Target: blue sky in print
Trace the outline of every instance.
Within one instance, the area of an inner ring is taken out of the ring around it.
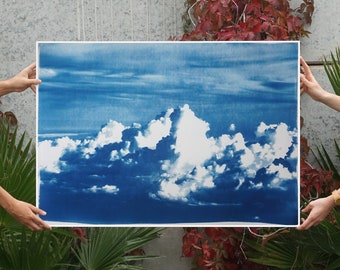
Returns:
[[[293,226],[298,224],[298,42],[252,43],[174,42],[88,43],[44,43],[37,43],[39,77],[43,82],[38,89],[38,165],[39,206],[48,212],[46,219],[52,223],[104,225],[137,224],[175,225],[192,224],[237,224],[241,225],[262,224]]]

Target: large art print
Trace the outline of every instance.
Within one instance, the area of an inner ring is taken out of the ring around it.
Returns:
[[[38,90],[37,123],[37,191],[37,205],[48,213],[45,218],[52,226],[73,226],[77,225],[98,226],[265,226],[296,226],[299,222],[299,133],[298,98],[299,42],[37,42],[37,59],[38,75],[42,82]]]

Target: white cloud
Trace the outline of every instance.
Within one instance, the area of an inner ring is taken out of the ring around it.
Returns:
[[[267,168],[266,172],[269,174],[274,174],[275,176],[275,178],[273,179],[269,185],[269,187],[274,188],[281,188],[283,182],[289,180],[293,180],[297,178],[297,173],[295,172],[290,172],[288,168],[285,167],[281,164],[277,165],[272,164]]]
[[[177,200],[188,201],[187,196],[192,192],[205,188],[212,188],[215,186],[214,181],[214,175],[219,174],[224,172],[226,168],[226,164],[220,165],[214,163],[207,168],[204,165],[204,163],[214,157],[218,156],[222,157],[222,153],[226,146],[232,144],[233,140],[228,136],[221,136],[217,141],[213,138],[209,138],[205,135],[209,130],[209,124],[202,120],[196,117],[194,113],[190,109],[188,105],[184,105],[181,109],[181,116],[177,123],[175,135],[176,142],[172,146],[177,157],[175,161],[166,160],[162,162],[162,168],[165,172],[161,180],[160,189],[157,195],[172,200]]]
[[[171,175],[163,174],[164,178],[160,185],[160,190],[158,191],[158,195],[164,198],[171,200],[180,200],[186,202],[188,201],[188,195],[192,192],[196,192],[201,189],[212,188],[216,186],[213,181],[214,179],[209,170],[204,167],[200,166],[196,168],[192,174],[181,175],[182,178],[179,178],[179,175]],[[177,182],[182,180],[184,181],[180,184]]]
[[[143,74],[145,75],[140,75],[139,77],[140,79],[149,83],[161,83],[166,81],[167,80],[166,76],[165,76],[158,74]]]
[[[54,69],[42,68],[40,69],[39,70],[39,77],[42,78],[47,78],[54,77],[58,74],[57,73]]]
[[[289,132],[288,127],[285,123],[275,124],[271,125],[267,125],[263,122],[258,126],[256,134],[258,138],[264,137],[267,143],[263,144],[257,143],[253,144],[248,147],[244,148],[245,153],[241,157],[241,167],[246,170],[248,177],[254,177],[257,171],[262,168],[267,168],[275,159],[286,158],[290,148],[293,142],[293,133]]]
[[[276,174],[278,178],[282,179],[283,180],[287,180],[291,179],[295,177],[295,175],[289,171],[289,169],[285,167],[281,164],[277,165],[271,164],[267,169],[267,173],[272,174]]]
[[[39,169],[54,173],[60,173],[61,169],[60,168],[61,166],[65,166],[66,164],[60,160],[65,153],[69,151],[75,151],[80,144],[79,140],[74,141],[68,137],[64,137],[62,138],[58,138],[54,143],[50,140],[41,141],[38,146],[39,150],[39,157],[45,157],[40,159],[39,160]]]
[[[175,181],[171,181],[165,180],[167,181],[162,181],[160,185],[160,190],[158,191],[158,195],[164,198],[166,198],[170,200],[182,200],[185,202],[187,202],[188,201],[187,196],[190,191],[191,190],[175,183]]]
[[[183,171],[191,170],[198,165],[202,165],[205,161],[211,158],[213,154],[217,150],[216,148],[214,139],[207,138],[206,135],[210,128],[208,123],[196,117],[194,113],[190,109],[188,105],[184,105],[181,109],[181,117],[178,122],[175,136],[176,140],[174,147],[175,154],[178,154],[178,158],[175,163],[172,169],[174,173],[180,173]]]
[[[191,195],[202,190],[216,187],[215,180],[222,174],[231,173],[231,168],[239,166],[237,173],[225,178],[224,181],[239,180],[235,190],[246,184],[250,188],[258,189],[267,188],[280,188],[283,182],[297,177],[297,172],[291,172],[281,164],[273,165],[274,160],[282,158],[286,160],[296,158],[298,154],[298,147],[292,148],[294,136],[297,136],[297,131],[288,131],[288,126],[284,123],[268,125],[261,122],[256,130],[258,142],[251,144],[245,140],[244,136],[240,132],[233,135],[224,134],[217,138],[206,137],[210,128],[208,123],[197,117],[187,104],[180,109],[180,117],[174,124],[170,119],[175,110],[170,108],[163,117],[150,121],[146,129],[142,132],[142,126],[134,123],[133,127],[141,130],[135,138],[138,148],[146,147],[155,151],[159,142],[173,131],[174,143],[170,146],[175,155],[168,160],[160,160],[162,174],[159,183],[159,191],[149,196],[156,196],[171,200],[189,201]],[[81,150],[85,158],[89,158],[105,145],[123,142],[123,131],[128,128],[121,123],[111,120],[102,128],[94,140],[74,141],[67,137],[61,138],[54,141],[46,140],[39,143],[39,156],[45,158],[38,161],[40,169],[59,174],[64,165],[61,158],[67,151]],[[124,141],[119,149],[111,150],[110,161],[121,159],[126,163],[134,167],[138,163],[127,155],[137,150],[131,150],[132,141]],[[94,186],[83,190],[89,192],[102,192],[116,194],[120,189],[114,185]],[[272,178],[271,182],[266,186],[254,179],[259,169],[266,169],[266,174]]]
[[[239,190],[241,186],[242,186],[245,181],[246,180],[242,177],[238,177],[239,183],[237,187],[236,186],[235,190]]]
[[[130,153],[130,148],[131,142],[129,141],[125,141],[124,146],[124,147],[119,150],[113,150],[111,153],[110,157],[110,161],[113,161],[121,159],[123,157],[124,157]]]
[[[122,139],[123,131],[127,128],[122,124],[112,120],[111,120],[106,124],[108,125],[104,126],[98,134],[95,140],[92,140],[88,142],[89,146],[84,149],[83,151],[86,156],[87,154],[87,158],[89,157],[88,154],[95,154],[96,150],[96,148],[101,148],[109,144],[122,142]]]
[[[225,165],[227,164],[224,164],[220,165],[216,164],[214,170],[215,168],[215,172],[219,174],[221,174],[225,171],[227,166]]]
[[[290,153],[290,158],[293,159],[297,159],[299,155],[299,150],[298,145],[294,145],[293,148],[293,150],[291,154]]]
[[[263,184],[264,183],[260,182],[256,184],[254,182],[250,181],[249,183],[250,183],[251,188],[256,189],[262,189],[263,188]]]
[[[191,111],[188,105],[181,107],[181,116],[177,123],[175,134],[175,142],[172,148],[177,156],[177,159],[173,161],[167,160],[162,161],[162,167],[163,173],[159,190],[158,195],[171,200],[178,200],[187,201],[190,194],[202,189],[207,189],[215,187],[214,181],[218,175],[222,174],[227,171],[228,164],[226,163],[219,165],[215,162],[209,162],[214,159],[217,160],[224,158],[234,164],[239,161],[242,171],[238,177],[239,183],[235,190],[240,188],[247,179],[255,178],[258,171],[262,168],[267,168],[267,174],[275,174],[275,177],[282,181],[286,179],[294,179],[295,175],[282,165],[274,166],[272,164],[275,159],[286,158],[293,143],[293,138],[294,134],[288,130],[288,126],[284,123],[269,125],[261,122],[256,131],[258,139],[262,138],[266,143],[262,144],[258,143],[247,145],[242,133],[238,133],[233,136],[225,134],[216,139],[205,136],[209,130],[209,124],[195,116],[194,112]],[[250,188],[259,189],[264,188],[264,184],[250,181]],[[275,178],[271,187],[280,186],[281,182],[277,184]],[[236,153],[241,153],[238,160]]]
[[[158,142],[163,138],[164,138],[170,134],[171,125],[172,123],[170,117],[170,116],[174,109],[170,109],[166,112],[165,116],[157,120],[153,120],[149,123],[147,129],[142,133],[140,130],[135,138],[140,148],[146,147],[150,149],[155,150]]]
[[[119,192],[119,188],[117,186],[113,185],[105,185],[101,187],[99,187],[96,185],[93,186],[89,188],[83,190],[86,192],[89,192],[96,193],[100,192],[112,194],[117,194]]]

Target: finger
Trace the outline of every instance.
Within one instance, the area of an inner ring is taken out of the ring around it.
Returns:
[[[31,85],[30,87],[33,92],[36,93],[36,86],[35,85]]]
[[[295,228],[298,230],[305,230],[305,226],[306,226],[303,222],[305,221],[302,221],[300,225]]]
[[[33,63],[26,67],[25,70],[32,70],[36,69],[36,64],[34,61]]]
[[[304,70],[304,74],[307,78],[311,76],[311,71],[309,67],[303,58],[301,58],[301,63]]]
[[[35,224],[34,226],[36,230],[50,230],[52,229],[51,226],[50,226],[45,222],[43,220],[39,219]]]
[[[29,79],[30,83],[33,85],[37,85],[41,84],[42,81],[39,79]]]
[[[306,75],[301,74],[300,77],[300,81],[303,87],[307,88],[312,86],[311,82],[306,78]]]
[[[311,211],[312,209],[312,207],[309,203],[304,209],[303,208],[301,212],[303,213],[307,213]]]
[[[46,214],[46,212],[44,210],[40,209],[39,208],[34,206],[35,205],[30,205],[30,208],[34,214],[45,216]]]
[[[307,220],[302,218],[301,221],[302,221],[301,225],[300,225],[295,229],[300,230],[308,230],[312,225],[312,223]]]
[[[34,216],[32,219],[32,223],[31,221],[30,226],[33,228],[31,229],[38,230],[51,230],[51,228],[47,223],[37,216]]]

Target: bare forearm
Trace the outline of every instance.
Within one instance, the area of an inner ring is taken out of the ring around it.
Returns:
[[[339,112],[340,112],[340,96],[327,92],[325,92],[323,96],[322,94],[322,97],[320,97],[319,101],[333,109]]]
[[[13,91],[10,86],[10,84],[8,80],[4,80],[6,81],[0,81],[0,96],[3,96],[7,94],[12,92]]]
[[[6,190],[1,187],[0,188],[0,206],[6,210],[8,212],[10,212],[11,209],[14,201],[15,200]]]

